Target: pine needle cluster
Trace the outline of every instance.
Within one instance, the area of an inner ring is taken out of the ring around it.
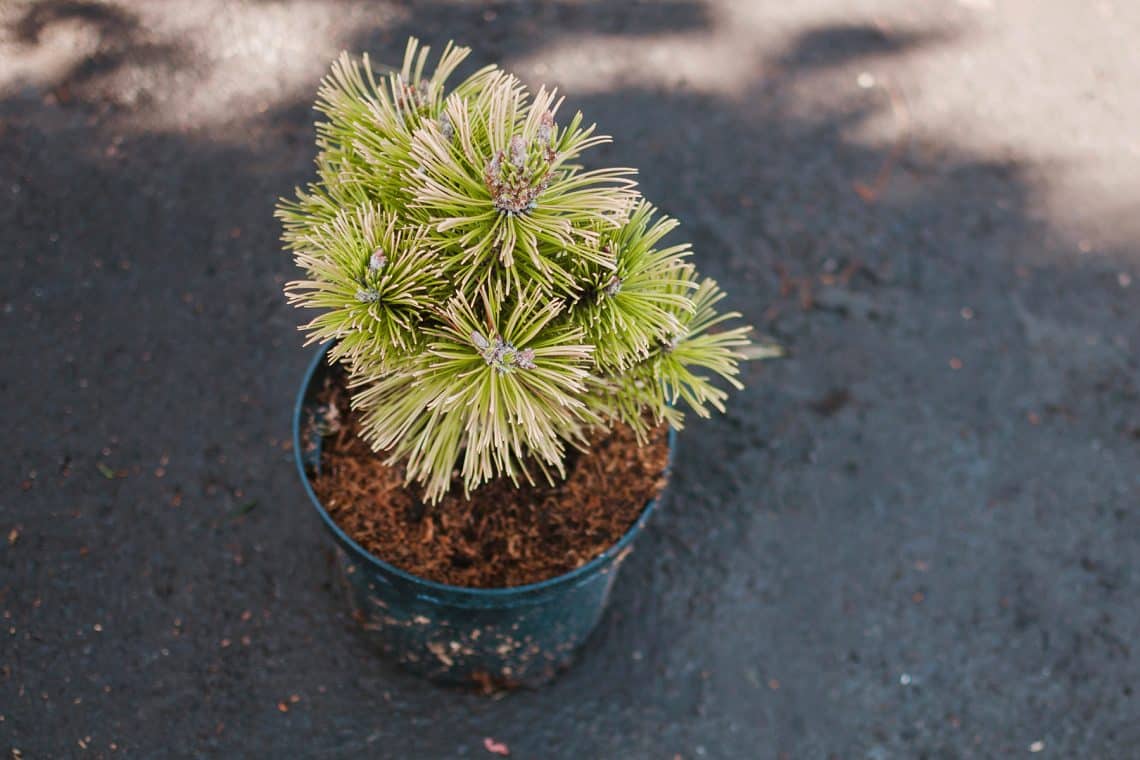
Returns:
[[[721,323],[740,315],[715,310],[723,295],[714,281],[698,277],[686,244],[664,245],[661,240],[678,224],[640,197],[630,168],[586,169],[576,161],[586,150],[610,140],[583,123],[581,112],[560,123],[561,97],[544,87],[532,95],[516,77],[490,65],[450,88],[445,84],[470,50],[449,44],[428,73],[429,48],[411,39],[401,69],[378,75],[366,55],[358,59],[343,54],[322,83],[316,106],[325,118],[317,125],[317,180],[277,206],[285,243],[305,275],[285,287],[289,302],[320,312],[303,327],[311,343],[334,341],[329,360],[345,364],[369,444],[405,466],[408,479],[423,484],[427,501],[438,501],[458,475],[466,491],[502,474],[515,479],[562,475],[568,447],[585,447],[590,430],[624,421],[643,437],[657,424],[682,425],[679,401],[702,417],[723,408],[727,393],[714,380],[739,388],[738,361],[744,358],[748,327],[723,328]]]

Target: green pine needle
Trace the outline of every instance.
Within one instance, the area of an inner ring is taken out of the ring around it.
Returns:
[[[698,279],[686,244],[661,244],[678,222],[660,215],[637,192],[631,168],[585,169],[576,161],[590,149],[608,141],[578,114],[559,124],[560,97],[544,88],[532,95],[516,77],[487,66],[449,89],[445,84],[470,51],[450,44],[429,72],[430,49],[411,39],[401,69],[378,74],[367,59],[341,54],[318,93],[317,181],[277,204],[285,242],[303,275],[285,287],[290,303],[319,312],[302,327],[311,342],[335,342],[329,358],[348,367],[354,406],[363,414],[364,438],[425,488],[425,499],[434,503],[457,484],[466,492],[497,476],[529,480],[562,476],[568,447],[585,448],[590,430],[624,421],[644,439],[655,424],[683,425],[682,403],[701,416],[724,409],[728,386],[739,388],[739,364],[749,353],[748,327],[721,328],[738,314],[715,311],[723,295],[714,282]]]

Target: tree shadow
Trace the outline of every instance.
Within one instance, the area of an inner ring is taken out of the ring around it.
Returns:
[[[531,4],[507,2],[480,4],[432,0],[407,4],[407,22],[394,27],[379,26],[360,32],[351,48],[372,51],[376,59],[398,61],[408,36],[414,35],[439,44],[451,38],[474,49],[474,60],[498,59],[508,52],[516,55],[584,32],[605,33],[613,29],[624,35],[650,36],[668,30],[700,30],[709,28],[711,21],[706,4],[692,0],[669,0],[651,5],[563,0]],[[184,69],[201,69],[210,64],[188,50],[184,40],[159,38],[141,24],[139,14],[121,5],[87,0],[45,0],[35,3],[8,25],[12,37],[27,49],[34,49],[53,28],[79,23],[97,36],[95,51],[75,62],[48,88],[72,105],[107,105],[107,84],[126,69],[163,69],[168,74]],[[258,0],[261,5],[281,5],[280,0]],[[341,2],[329,0],[330,12]],[[129,107],[146,106],[130,101]]]
[[[93,52],[82,57],[60,74],[50,88],[56,98],[68,103],[107,103],[100,86],[124,67],[159,69],[170,73],[186,65],[189,59],[183,45],[176,41],[153,42],[136,14],[118,5],[80,0],[46,0],[35,4],[9,25],[13,38],[26,47],[34,48],[42,43],[45,35],[54,28],[77,23],[93,33],[96,39]]]
[[[293,273],[272,219],[273,200],[312,175],[310,100],[289,100],[213,133],[129,132],[112,119],[76,119],[77,108],[98,102],[83,76],[111,76],[124,65],[186,60],[175,42],[148,49],[134,16],[113,6],[65,2],[36,5],[14,28],[27,45],[64,18],[95,25],[113,54],[92,70],[75,69],[59,80],[78,82],[68,103],[15,95],[0,102],[1,225],[10,233],[10,273],[0,285],[7,344],[0,381],[19,448],[4,464],[8,481],[29,483],[12,510],[22,537],[0,561],[18,617],[50,595],[36,640],[12,639],[22,696],[5,712],[10,733],[32,756],[62,751],[56,739],[84,722],[68,704],[47,713],[36,694],[64,692],[60,672],[103,674],[66,692],[100,704],[106,726],[132,727],[129,748],[193,747],[200,752],[333,755],[454,756],[492,733],[520,756],[663,756],[698,745],[713,757],[751,757],[759,745],[810,757],[850,751],[913,756],[959,746],[947,720],[910,731],[926,714],[961,714],[995,738],[1008,728],[985,712],[1007,694],[987,671],[1024,685],[1045,665],[1074,689],[1076,706],[1098,705],[1103,714],[1092,754],[1123,746],[1128,669],[1104,667],[1129,622],[1098,619],[1114,592],[1091,581],[1069,598],[1050,591],[1041,573],[1072,573],[1069,539],[1041,526],[1071,520],[1101,576],[1121,584],[1118,559],[1136,549],[1135,522],[1109,507],[1135,444],[1123,415],[1136,404],[1135,361],[1055,329],[1069,303],[1098,297],[1093,274],[1078,290],[1043,301],[1075,277],[1066,268],[1031,258],[1050,226],[1028,213],[1034,185],[1018,163],[940,143],[860,140],[853,130],[893,108],[886,89],[826,92],[826,104],[805,108],[800,98],[808,77],[877,56],[904,67],[908,54],[952,39],[939,31],[892,33],[855,25],[809,28],[756,63],[755,75],[733,100],[680,87],[606,86],[568,101],[619,139],[595,160],[641,167],[645,194],[684,222],[702,270],[724,281],[731,306],[791,352],[789,360],[749,367],[749,389],[732,397],[730,416],[692,423],[682,436],[670,498],[622,572],[612,609],[576,668],[546,690],[495,701],[427,686],[384,665],[360,644],[330,587],[324,537],[298,494],[286,441],[295,385],[306,362],[279,288]],[[407,34],[473,43],[472,65],[531,54],[586,32],[632,37],[705,30],[713,21],[703,3],[416,3],[395,29],[362,29],[352,47],[395,58]],[[88,612],[121,622],[114,645],[95,649],[70,632]],[[1026,437],[1025,414],[1049,414],[1073,426],[1043,440]],[[912,700],[896,686],[902,666],[933,683],[932,691]],[[1069,720],[1046,705],[1021,707],[1017,726]],[[1031,539],[1060,559],[1040,565],[1013,548]],[[918,617],[917,594],[942,597],[942,618]],[[1108,300],[1087,324],[1103,329],[1120,315]],[[891,160],[889,176],[871,195],[859,192]],[[1048,490],[1033,473],[1043,467],[1058,475]],[[1084,651],[1058,664],[1051,646]],[[1097,438],[1099,459],[1071,442]],[[1066,457],[1090,475],[1064,478]],[[937,576],[913,569],[919,561],[945,569]],[[1000,522],[988,503],[1009,505]]]
[[[54,24],[70,21],[81,21],[97,29],[101,37],[129,37],[138,31],[137,16],[117,6],[81,0],[49,0],[34,5],[12,25],[12,29],[17,39],[28,44],[38,43],[44,30]]]
[[[892,30],[870,24],[847,24],[822,27],[803,31],[788,45],[785,53],[773,60],[783,68],[789,68],[800,71],[841,65],[876,56],[899,56],[915,49],[952,41],[953,37],[942,30]]]

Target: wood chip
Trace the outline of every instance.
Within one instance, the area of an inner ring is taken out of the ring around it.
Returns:
[[[485,737],[483,741],[484,748],[489,752],[501,756],[510,756],[510,751],[508,745],[504,743],[495,741],[495,740],[489,737]]]

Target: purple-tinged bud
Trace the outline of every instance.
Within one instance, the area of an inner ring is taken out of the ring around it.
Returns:
[[[500,338],[496,337],[492,343],[490,349],[488,361],[501,370],[507,361],[508,356],[513,356],[514,350],[513,346]]]
[[[470,338],[472,343],[479,351],[486,364],[501,373],[508,373],[518,369],[534,369],[534,351],[529,349],[519,350],[510,343],[497,336],[491,339],[486,338],[478,331],[472,331]]]
[[[497,180],[501,178],[502,168],[502,161],[503,155],[502,151],[497,151],[491,160],[486,166],[485,173],[487,177]]]
[[[361,303],[375,303],[381,300],[381,294],[376,289],[360,289],[356,291],[355,296],[356,300]]]
[[[387,262],[387,258],[382,248],[378,247],[372,252],[369,261],[368,268],[369,272],[374,273],[378,272],[386,266]]]
[[[553,133],[554,119],[553,114],[549,111],[545,111],[542,116],[537,132],[537,139],[539,143],[545,146],[550,146],[552,141]]]
[[[454,127],[447,113],[445,112],[440,114],[439,121],[439,127],[444,139],[450,142],[453,138],[455,133]]]
[[[509,144],[510,158],[512,165],[517,169],[521,170],[525,168],[527,157],[526,144],[523,138],[518,135],[514,135],[511,139]]]
[[[604,289],[606,295],[611,296],[611,297],[616,295],[620,292],[622,285],[622,279],[615,274],[610,279],[607,283]]]

